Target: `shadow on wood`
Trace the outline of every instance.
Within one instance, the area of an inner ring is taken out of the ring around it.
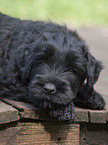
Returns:
[[[47,123],[49,122],[40,123],[36,122],[32,123],[34,122],[29,123],[31,122],[27,123],[18,123],[18,125],[16,126],[11,127],[7,126],[7,128],[6,128],[0,132],[0,145],[21,145],[25,144],[30,145],[34,144],[49,145],[58,144],[63,145],[61,144],[66,145],[71,144],[75,145],[79,145],[79,125],[77,124],[60,124],[53,122]]]

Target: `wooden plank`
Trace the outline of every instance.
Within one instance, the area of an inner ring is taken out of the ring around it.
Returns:
[[[15,127],[7,128],[6,130],[2,130],[0,133],[0,145],[20,145],[25,145],[23,144],[32,145],[54,145],[58,144],[63,145],[79,145],[79,126],[78,124],[74,124],[56,123],[53,122],[49,123],[38,123],[34,122],[36,123],[19,123],[19,125]]]
[[[107,111],[105,110],[89,110],[90,122],[93,123],[106,123],[107,117]]]
[[[4,99],[4,101],[10,104],[14,107],[18,109],[20,111],[21,117],[22,118],[27,118],[40,120],[49,121],[58,121],[54,118],[52,118],[47,114],[45,113],[47,112],[44,112],[37,108],[31,104],[23,102],[16,101],[7,99]],[[88,122],[88,110],[86,109],[82,109],[77,107],[76,109],[75,107],[75,120],[78,122]]]
[[[0,124],[7,123],[14,121],[15,121],[19,120],[20,116],[19,118],[18,111],[16,109],[11,106],[4,103],[5,102],[0,101]]]
[[[17,109],[19,110],[20,117],[23,118],[33,119],[45,121],[58,121],[54,118],[51,118],[47,113],[37,108],[31,104],[23,102],[6,99],[3,99],[5,102],[11,105]]]
[[[9,104],[12,104],[10,105],[16,108],[20,111],[22,112],[23,111],[26,109],[35,109],[33,110],[39,109],[32,105],[32,104],[19,101],[12,100],[8,99],[3,99],[3,101]]]
[[[20,112],[21,118],[27,118],[40,120],[47,121],[58,121],[54,118],[51,118],[46,112],[42,111],[31,104],[23,102],[10,100],[8,99],[4,99],[4,101],[10,104],[14,107],[18,109]],[[89,121],[93,123],[106,123],[106,121],[108,117],[108,112],[107,112],[108,110],[93,110],[87,109],[77,108],[76,106],[75,111],[75,118],[76,122],[89,122]]]
[[[75,107],[75,120],[78,122],[88,122],[89,121],[88,114],[88,110],[87,109],[83,109],[81,108]]]

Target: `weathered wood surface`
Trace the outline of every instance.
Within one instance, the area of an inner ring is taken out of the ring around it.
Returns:
[[[90,116],[90,122],[93,123],[106,123],[107,116],[107,112],[103,110],[98,110],[100,111],[95,110],[94,112],[94,110],[90,110],[89,112]]]
[[[16,121],[20,119],[19,114],[18,116],[18,111],[14,108],[11,106],[4,103],[0,101],[0,124],[7,123],[14,121]]]
[[[81,124],[80,131],[80,145],[108,145],[108,123],[104,124],[100,124],[96,123],[98,124],[84,123],[86,124]]]
[[[23,102],[17,101],[6,99],[4,99],[5,102],[11,105],[17,109],[18,109],[21,119],[22,118],[28,119],[26,118],[30,119],[34,119],[42,121],[58,121],[54,118],[50,118],[52,117],[48,116],[49,115],[45,113],[47,112],[42,111],[31,104]]]
[[[75,118],[76,122],[88,122],[89,120],[88,114],[88,110],[87,109],[83,109],[81,108],[75,107]]]
[[[29,145],[36,144],[40,144],[45,145],[43,144],[50,145],[54,145],[58,144],[62,145],[79,145],[79,139],[81,144],[82,145],[92,145],[90,144],[97,145],[107,145],[108,141],[107,137],[108,135],[108,124],[105,122],[108,121],[108,100],[106,97],[106,110],[94,110],[78,108],[76,106],[75,110],[76,122],[79,124],[69,124],[64,122],[58,122],[49,117],[49,116],[42,111],[41,111],[37,108],[31,104],[18,101],[8,100],[10,99],[6,99],[2,100],[5,102],[0,101],[0,120],[2,125],[0,125],[0,145],[16,145],[31,144]],[[23,121],[28,121],[25,119],[35,119],[35,120],[31,120],[29,121],[33,121],[28,123]],[[17,121],[18,119],[19,121],[14,123],[8,124],[3,124],[10,122]],[[40,120],[46,121],[55,121],[57,122],[40,122]],[[20,120],[20,119],[24,119],[25,120]],[[13,114],[14,111],[14,116]],[[4,115],[5,117],[2,116]]]
[[[57,121],[56,119],[52,118],[46,114],[46,112],[41,111],[37,108],[31,104],[28,103],[15,101],[7,99],[4,99],[5,102],[11,105],[19,110],[21,118],[25,118],[34,119],[46,121]],[[88,122],[88,111],[89,110],[85,109],[78,108],[76,106],[75,110],[76,114],[75,112],[75,118],[77,122]]]
[[[65,124],[59,123],[61,124],[55,123],[50,123],[46,122],[48,123],[20,123],[16,126],[12,127],[7,127],[7,129],[1,131],[0,134],[0,145],[25,145],[23,144],[30,145],[37,145],[41,144],[42,145],[57,145],[55,144],[64,145],[79,145],[79,125],[77,124]]]
[[[49,117],[45,112],[41,111],[37,108],[31,104],[23,102],[16,101],[5,99],[4,100],[5,102],[11,105],[17,109],[19,110],[20,116],[21,118],[25,118],[34,119],[48,121],[57,121],[55,118],[55,120],[51,118],[50,119],[50,115]],[[107,105],[108,107],[108,103],[106,100],[106,110],[93,110],[87,109],[77,108],[76,106],[75,111],[75,118],[76,122],[84,122],[99,123],[106,123],[107,120],[108,122],[108,110]]]

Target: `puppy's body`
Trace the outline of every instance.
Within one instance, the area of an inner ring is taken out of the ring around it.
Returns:
[[[74,120],[74,106],[73,102],[77,105],[83,107],[87,107],[95,109],[101,109],[104,107],[105,103],[101,95],[94,91],[93,86],[97,80],[99,75],[102,68],[101,63],[94,58],[89,52],[87,47],[82,39],[78,36],[76,32],[69,30],[65,27],[50,23],[27,21],[23,21],[0,14],[0,77],[0,97],[6,97],[17,100],[28,101],[40,108],[47,111],[50,115],[59,119],[60,120]],[[87,83],[83,84],[86,79]]]

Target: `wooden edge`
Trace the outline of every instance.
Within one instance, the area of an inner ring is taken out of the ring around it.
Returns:
[[[30,119],[34,119],[42,121],[59,121],[57,119],[50,117],[47,113],[43,111],[38,108],[37,108],[34,106],[32,104],[18,101],[11,100],[7,99],[3,99],[4,102],[9,104],[16,108],[19,112],[21,118],[25,118],[26,120],[26,118]]]
[[[39,120],[46,121],[58,121],[54,118],[50,118],[52,117],[48,116],[48,114],[43,111],[40,110],[31,104],[23,102],[17,101],[6,99],[4,99],[5,102],[11,105],[17,109],[17,111],[18,109],[21,117],[22,118],[26,118]],[[107,110],[96,110],[84,109],[76,107],[75,108],[75,121],[78,122],[84,122],[99,123],[106,123],[106,122],[108,118],[108,114]]]
[[[21,113],[22,112],[26,109],[30,109],[37,110],[39,109],[32,105],[32,104],[19,101],[12,100],[8,99],[2,99],[3,101],[18,109]]]
[[[39,120],[48,121],[57,121],[57,119],[53,118],[52,118],[44,112],[37,108],[31,104],[23,102],[6,99],[4,99],[2,100],[9,104],[18,109],[20,113],[21,117],[22,118],[26,118]],[[78,122],[88,122],[88,110],[85,109],[75,108],[75,121]]]
[[[89,121],[88,114],[88,110],[87,109],[83,109],[81,108],[75,107],[75,118],[76,122],[88,122]]]
[[[107,111],[105,110],[89,110],[89,115],[91,124],[92,123],[106,123],[107,119]]]
[[[11,122],[19,120],[20,118],[18,114],[18,111],[14,108],[12,106],[8,105],[1,101],[0,102],[0,124],[8,123]]]

